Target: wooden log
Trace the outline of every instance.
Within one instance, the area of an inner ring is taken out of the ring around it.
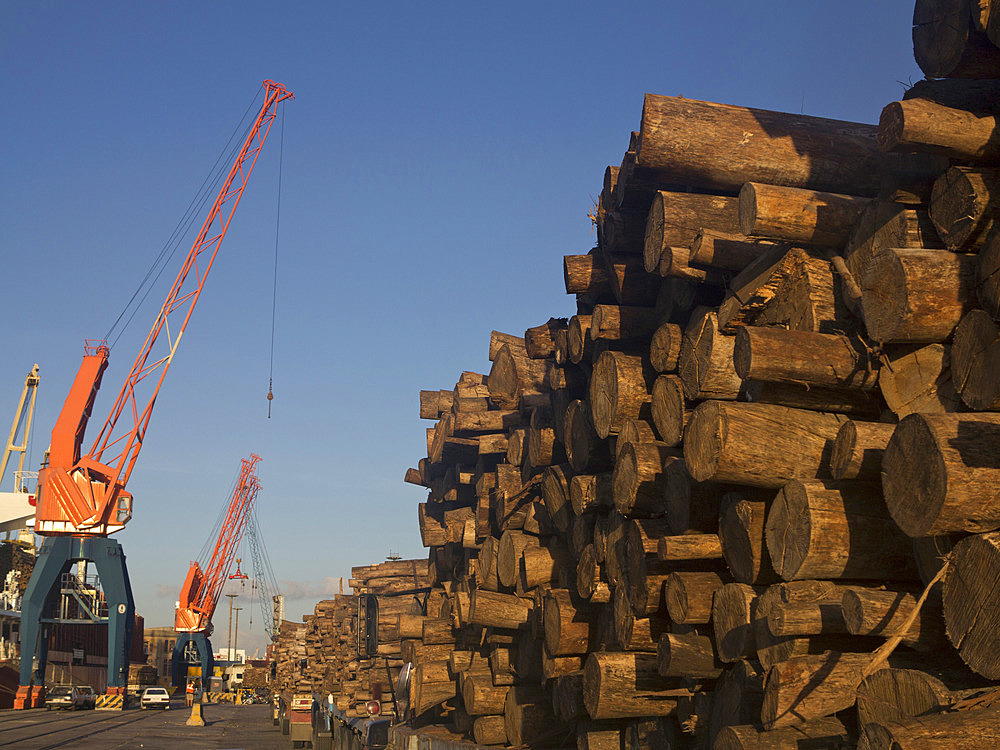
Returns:
[[[988,351],[1000,335],[1000,330],[989,314],[982,309],[973,309],[962,318],[955,331],[951,349],[952,379],[956,389],[968,406],[978,410],[989,407],[995,395],[991,382],[992,378],[987,374],[996,352]],[[973,407],[971,401],[982,402],[983,406]],[[968,400],[965,394],[967,388],[969,392]]]
[[[993,457],[1000,435],[1000,414],[984,413],[980,414],[911,414],[897,425],[883,455],[882,468],[883,490],[888,511],[902,531],[912,537],[930,536],[954,531],[979,532],[1000,528],[1000,499],[994,489],[1000,477],[1000,471]]]
[[[821,718],[852,706],[856,699],[856,690],[862,679],[863,671],[873,659],[870,654],[828,652],[820,655],[797,656],[776,664],[768,671],[764,685],[764,698],[761,711],[761,721],[767,729],[789,726],[805,721]]]
[[[924,99],[911,99],[891,103],[882,109],[878,129],[878,144],[883,151],[915,151],[943,155],[964,162],[987,163],[996,162],[1000,156],[1000,147],[995,143],[994,132],[997,126],[996,114],[983,114],[952,108]]]
[[[790,265],[788,256],[792,248],[786,243],[780,243],[767,250],[735,276],[730,282],[727,292],[718,310],[719,327],[729,333],[735,333],[735,327],[742,324],[753,324],[756,318],[767,303],[774,298],[778,288],[787,275]]]
[[[870,259],[883,250],[889,248],[943,248],[944,244],[940,239],[926,208],[909,206],[896,202],[884,200],[872,200],[858,219],[844,252],[847,268],[858,284]]]
[[[900,638],[903,643],[917,650],[943,653],[947,651],[940,587],[935,587],[911,624],[906,624],[915,609],[919,593],[911,590],[866,588],[853,585],[844,592],[841,603],[843,619],[848,632],[855,635],[868,635]]]
[[[713,571],[678,571],[669,574],[664,585],[664,597],[666,609],[672,621],[679,624],[689,625],[706,624],[711,620],[714,593],[728,583],[729,577]]]
[[[712,750],[797,750],[808,747],[848,747],[853,739],[853,735],[845,726],[841,720],[835,717],[826,717],[802,723],[795,726],[760,732],[757,726],[748,724],[724,727],[719,733]]]
[[[420,404],[420,409],[419,411],[421,419],[438,419],[442,413],[451,409],[453,396],[452,391],[434,390],[422,390],[419,392]]]
[[[578,560],[584,548],[591,544],[593,540],[594,528],[597,521],[597,513],[587,513],[582,515],[574,515],[570,523],[570,527],[568,536],[570,550],[574,559]]]
[[[856,323],[849,313],[847,294],[843,284],[838,283],[829,251],[811,250],[796,247],[789,250],[784,259],[773,296],[766,300],[753,320],[745,321],[759,325],[777,325],[794,330],[811,331],[834,334],[854,331]]]
[[[461,692],[465,709],[470,716],[495,715],[503,709],[509,686],[494,686],[490,673],[482,673],[466,672],[461,681]]]
[[[800,243],[838,247],[846,244],[855,221],[870,199],[863,197],[752,182],[747,182],[741,187],[739,197],[739,210],[740,230],[744,235]]]
[[[615,506],[622,515],[653,516],[662,515],[664,494],[663,465],[667,457],[674,454],[672,449],[653,443],[625,444],[619,455],[613,473],[613,494]]]
[[[584,401],[574,400],[567,407],[564,419],[565,450],[570,467],[577,473],[596,474],[606,471],[611,468],[612,462],[608,444],[599,437],[594,429],[589,407]]]
[[[624,729],[615,722],[597,722],[590,721],[577,723],[577,750],[621,750]]]
[[[539,359],[547,357],[553,354],[555,348],[554,333],[558,330],[564,330],[567,326],[567,318],[550,318],[546,323],[526,330],[524,335],[525,349],[528,358]]]
[[[862,195],[874,195],[879,188],[878,177],[886,161],[877,151],[873,126],[806,116],[745,108],[681,98],[646,94],[644,103],[636,165],[670,174],[674,180],[707,188],[735,191],[748,181]]]
[[[947,249],[976,248],[981,246],[994,224],[993,216],[1000,205],[1000,171],[993,169],[961,167],[952,167],[935,181],[929,205],[929,215]]]
[[[879,376],[879,388],[888,406],[900,419],[912,413],[939,413],[956,411],[960,404],[951,373],[950,346],[939,344],[921,345],[901,345],[884,348]]]
[[[589,399],[593,425],[598,436],[602,438],[618,433],[625,421],[636,418],[649,409],[650,396],[648,390],[655,377],[641,356],[614,351],[605,351],[598,358],[591,377]]]
[[[584,548],[579,557],[577,565],[576,592],[581,598],[593,604],[607,603],[611,598],[611,591],[603,577],[601,567],[597,560],[594,545],[591,544]]]
[[[882,455],[895,427],[891,424],[878,423],[849,420],[841,425],[834,442],[830,463],[831,474],[835,480],[847,480],[880,481]]]
[[[747,237],[745,233],[738,234],[702,229],[691,243],[688,261],[692,266],[737,272],[741,271],[765,252],[775,247],[775,242]]]
[[[578,364],[587,359],[592,348],[592,340],[589,334],[592,316],[578,314],[570,318],[567,330],[567,353],[571,363]]]
[[[589,654],[584,670],[584,701],[591,719],[600,719],[645,716],[665,716],[676,712],[677,690],[671,687],[671,682],[657,673],[657,655],[641,652],[603,652]]]
[[[686,247],[667,247],[662,251],[658,272],[661,277],[674,277],[707,286],[724,286],[726,279],[722,273],[715,269],[705,269],[690,265],[690,249]]]
[[[989,315],[995,319],[1000,319],[1000,229],[994,229],[986,236],[983,246],[979,249],[978,297],[980,304]]]
[[[887,721],[868,724],[864,728],[858,744],[859,750],[946,750],[992,747],[1000,738],[1000,708],[988,707],[974,710],[923,716],[902,722]]]
[[[560,464],[546,467],[543,473],[542,494],[548,514],[554,525],[559,531],[564,532],[568,530],[573,508],[570,503],[570,483],[573,473],[569,464]]]
[[[718,401],[706,401],[694,410],[685,432],[684,459],[692,478],[698,481],[710,480],[777,488],[790,478],[810,479],[827,477],[830,451],[840,425],[846,418],[840,415],[792,409],[768,404],[749,404]],[[766,442],[761,440],[762,435],[768,435]]]
[[[762,589],[739,583],[729,583],[714,592],[711,619],[713,627],[716,647],[719,659],[725,662],[734,662],[744,657],[752,656],[754,652],[754,645],[751,627],[751,603]]]
[[[712,482],[694,482],[689,475],[684,460],[671,457],[667,459],[664,466],[665,486],[665,513],[671,533],[676,535],[691,533],[712,533],[718,531],[718,517],[720,504],[724,491],[723,486]]]
[[[624,423],[615,441],[615,461],[619,461],[623,448],[627,445],[639,446],[646,444],[653,444],[665,449],[665,444],[660,441],[652,423],[643,419],[631,419]]]
[[[541,393],[545,386],[545,366],[543,361],[530,359],[523,347],[519,349],[509,344],[503,344],[495,355],[488,379],[490,398],[501,409],[516,409],[522,395]]]
[[[668,619],[655,613],[637,617],[630,602],[627,586],[617,586],[612,596],[612,615],[615,646],[625,651],[655,653],[660,636],[669,629],[670,623]]]
[[[477,716],[473,725],[473,737],[477,745],[505,745],[508,741],[504,724],[504,715],[490,715],[488,716]]]
[[[784,580],[807,579],[856,579],[917,580],[911,542],[896,526],[886,509],[877,485],[856,482],[830,483],[790,480],[778,493],[769,511],[765,532],[770,557],[775,569]]]
[[[913,17],[913,39],[914,59],[928,78],[1000,78],[1000,53],[985,34],[976,30],[970,10],[971,4],[965,0],[916,0]]]
[[[725,727],[759,723],[761,702],[763,698],[763,677],[751,663],[741,659],[725,672],[716,683],[709,720],[706,739],[711,747]]]
[[[659,373],[673,372],[676,368],[683,332],[678,325],[671,323],[663,323],[653,333],[650,348],[650,361],[654,369]]]
[[[929,101],[944,106],[973,112],[988,113],[1000,113],[997,104],[1000,99],[1000,84],[999,80],[953,79],[943,79],[933,80],[925,79],[917,82],[907,89],[903,96],[904,100],[917,99]],[[994,29],[1000,19],[992,13]],[[983,8],[983,3],[976,3]]]
[[[508,742],[514,746],[527,745],[534,746],[560,746],[565,735],[570,734],[570,729],[556,718],[552,710],[551,701],[538,687],[526,686],[513,686],[508,692],[504,710],[504,724]]]
[[[653,384],[651,395],[651,415],[659,437],[668,446],[674,446],[679,445],[683,437],[683,431],[690,414],[686,407],[683,382],[677,375],[660,375]]]
[[[1000,600],[995,583],[1000,572],[1000,532],[991,532],[967,537],[957,543],[951,554],[948,570],[944,578],[943,597],[944,615],[947,635],[962,659],[969,667],[990,680],[1000,679],[1000,638],[995,624],[1000,616]]]
[[[685,634],[664,633],[660,638],[657,653],[658,669],[661,676],[668,677],[684,677],[696,679],[714,679],[721,675],[724,666],[717,659],[713,642],[711,638],[692,632]]]
[[[865,678],[858,687],[857,711],[859,727],[864,728],[867,724],[904,721],[912,717],[927,716],[941,712],[955,700],[955,694],[937,677],[927,672],[914,669],[885,668],[877,671]]]
[[[606,472],[601,474],[591,475],[577,475],[572,477],[570,481],[570,501],[575,515],[581,515],[587,512],[609,507],[613,505],[613,472]]]
[[[572,563],[572,557],[567,547],[560,544],[552,544],[546,547],[526,546],[523,550],[519,564],[520,584],[525,591],[532,589],[538,586],[547,586],[558,580],[558,574],[561,569],[569,569]]]
[[[733,197],[664,191],[658,191],[653,198],[646,222],[643,246],[644,269],[651,274],[658,272],[664,251],[671,247],[688,247],[702,229],[706,228],[732,233],[739,231],[738,216],[738,201]]]
[[[575,600],[566,589],[550,589],[545,596],[543,610],[545,642],[548,654],[555,656],[563,656],[585,654],[598,644],[598,624],[597,611],[589,604],[582,600]]]
[[[702,315],[692,319],[683,336],[678,362],[678,373],[684,387],[685,396],[691,400],[708,398],[728,400],[735,400],[738,395],[741,381],[734,368],[733,361],[734,337],[719,333],[717,314],[707,309]]]
[[[662,536],[657,541],[657,556],[659,560],[667,562],[676,562],[696,560],[713,560],[722,559],[723,553],[720,540],[718,534],[702,534],[695,533],[691,534]]]
[[[605,265],[597,255],[593,254],[586,255],[569,255],[563,257],[563,269],[565,290],[567,294],[582,294],[607,295],[611,293],[610,279]]]
[[[776,328],[747,326],[737,329],[733,352],[734,369],[740,378],[746,379],[836,387],[848,387],[870,390],[876,387],[877,373],[867,351],[856,345],[846,336]]]
[[[610,341],[627,342],[649,339],[662,322],[656,309],[652,307],[638,306],[596,305],[591,316],[590,337],[595,340],[602,339]]]
[[[765,539],[765,526],[769,508],[772,504],[765,493],[746,491],[729,491],[722,496],[719,513],[719,537],[724,558],[735,580],[747,584],[767,584],[775,582],[777,578]]]
[[[444,620],[428,618],[423,621],[422,626],[421,640],[426,644],[454,644],[456,640],[450,620]]]
[[[512,595],[482,590],[475,590],[470,593],[470,608],[469,619],[470,623],[491,627],[518,629],[523,627],[527,624],[532,608],[531,602]]]

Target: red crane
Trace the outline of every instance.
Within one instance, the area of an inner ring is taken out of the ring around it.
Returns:
[[[156,398],[274,120],[277,104],[293,96],[282,84],[265,79],[263,103],[210,210],[140,350],[106,420],[89,451],[82,453],[84,435],[110,354],[106,341],[86,341],[84,357],[52,432],[48,465],[39,474],[35,530],[46,537],[22,601],[20,685],[14,707],[37,707],[42,701],[46,651],[38,636],[43,607],[69,563],[82,560],[95,563],[108,604],[108,693],[125,691],[128,668],[127,652],[135,610],[121,545],[107,537],[123,528],[132,516],[132,495],[125,489],[142,446]]]
[[[175,631],[188,633],[207,632],[213,615],[260,488],[260,483],[256,473],[256,466],[261,458],[252,453],[249,459],[241,459],[241,470],[210,558],[204,566],[198,561],[192,562],[181,590],[178,607],[175,613]]]
[[[175,616],[175,630],[178,634],[172,656],[172,683],[182,686],[188,660],[186,654],[189,643],[193,644],[200,660],[202,678],[212,674],[213,658],[208,638],[212,631],[212,618],[215,611],[235,555],[251,515],[260,486],[256,471],[260,456],[251,454],[249,459],[241,459],[241,469],[208,560],[192,562],[181,590]]]

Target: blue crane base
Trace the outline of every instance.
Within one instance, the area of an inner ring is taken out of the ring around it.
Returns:
[[[179,633],[172,653],[171,666],[172,686],[183,687],[186,683],[188,662],[185,657],[186,647],[189,642],[194,644],[200,659],[202,689],[207,691],[209,682],[214,670],[214,659],[208,637],[203,633]]]
[[[28,704],[16,707],[38,707],[43,695],[49,636],[51,624],[43,621],[44,609],[53,597],[63,573],[69,572],[72,564],[82,560],[93,562],[99,575],[108,608],[107,688],[109,693],[122,693],[127,687],[129,662],[128,658],[134,621],[134,603],[123,550],[119,543],[109,538],[101,537],[49,536],[44,539],[22,601],[20,636],[21,654],[19,699],[23,695]]]

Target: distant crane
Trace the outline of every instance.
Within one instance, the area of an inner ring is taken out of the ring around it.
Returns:
[[[46,639],[40,638],[43,611],[60,577],[75,561],[95,562],[108,605],[107,694],[124,694],[127,685],[129,648],[134,617],[134,603],[121,545],[107,536],[123,528],[132,515],[132,496],[125,488],[139,455],[156,398],[274,120],[278,103],[293,96],[282,84],[265,79],[263,103],[210,210],[130,370],[112,408],[90,450],[82,453],[84,435],[110,354],[106,340],[87,340],[83,360],[52,431],[48,465],[40,471],[35,530],[45,538],[22,602],[20,685],[15,698],[15,708],[38,708],[44,697],[44,678],[47,656]]]
[[[31,432],[38,386],[40,381],[38,364],[34,364],[25,379],[22,391],[3,453],[0,459],[0,486],[3,485],[10,458],[13,453],[20,453],[14,476],[14,492],[0,492],[0,532],[10,532],[24,528],[33,517],[35,512],[34,504],[35,498],[26,481],[28,473],[24,472],[24,464]]]
[[[249,459],[241,459],[240,473],[226,508],[225,515],[214,538],[211,554],[204,560],[192,562],[182,587],[175,615],[175,629],[178,634],[172,656],[172,681],[174,685],[183,685],[187,660],[186,653],[190,642],[200,658],[202,681],[212,674],[213,658],[209,637],[213,630],[212,619],[225,583],[230,576],[229,571],[253,510],[260,484],[256,471],[260,456],[251,454]]]

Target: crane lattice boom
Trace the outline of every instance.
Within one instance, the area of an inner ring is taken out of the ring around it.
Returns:
[[[265,93],[263,104],[214,203],[171,288],[111,410],[89,452],[81,456],[83,437],[108,359],[109,349],[104,341],[87,341],[82,363],[52,433],[49,466],[40,472],[36,532],[49,535],[66,534],[101,536],[120,530],[131,517],[132,498],[125,488],[140,451],[158,393],[204,285],[276,115],[276,104],[293,96],[281,84],[268,80],[263,82]]]
[[[180,594],[179,605],[175,614],[175,631],[180,632],[207,632],[238,547],[252,512],[261,485],[255,471],[260,456],[251,453],[250,459],[241,459],[241,471],[233,492],[210,559],[204,566],[198,562],[192,562]]]

